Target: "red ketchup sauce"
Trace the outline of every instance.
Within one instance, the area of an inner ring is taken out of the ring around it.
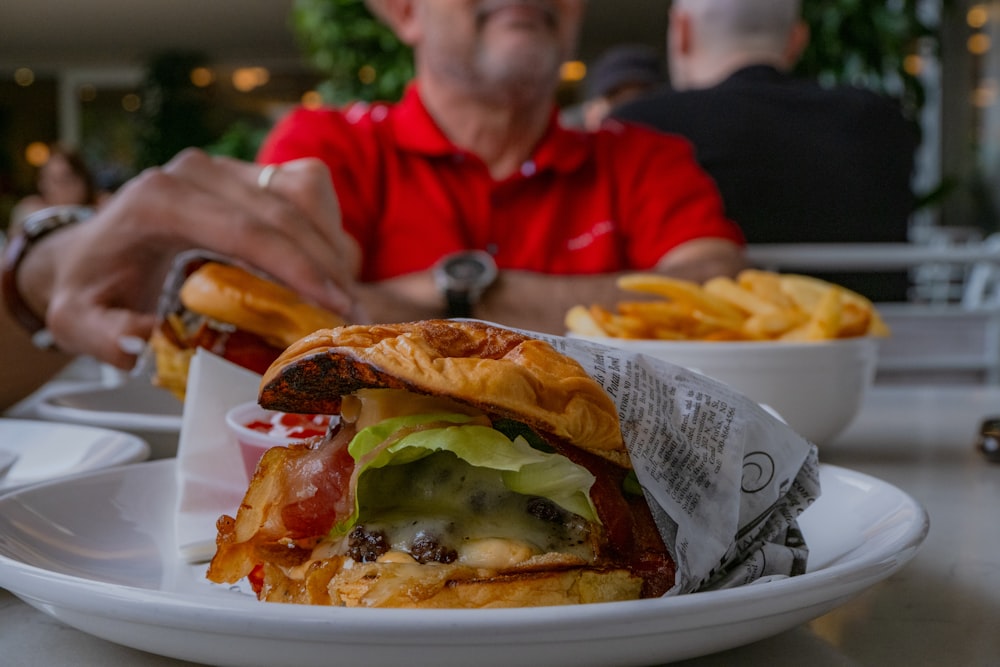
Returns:
[[[280,413],[276,413],[268,420],[255,420],[246,424],[247,428],[279,438],[285,438],[291,441],[301,440],[326,434],[331,419],[330,415]]]

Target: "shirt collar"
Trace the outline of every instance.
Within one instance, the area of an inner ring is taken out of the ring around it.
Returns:
[[[438,126],[423,104],[417,84],[410,84],[393,110],[393,129],[397,144],[401,149],[429,156],[443,157],[457,155],[469,155],[467,151],[453,144]],[[521,171],[526,176],[548,170],[569,172],[576,169],[585,161],[591,149],[593,138],[591,134],[565,128],[560,125],[558,110],[553,106],[547,131],[529,159],[532,168]]]
[[[778,81],[788,79],[788,75],[782,73],[776,67],[766,64],[758,64],[747,66],[735,71],[727,78],[726,82],[735,82],[748,81],[752,82],[771,81]]]

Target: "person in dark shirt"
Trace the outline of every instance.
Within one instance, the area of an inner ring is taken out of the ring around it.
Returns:
[[[808,41],[808,28],[800,17],[800,0],[675,0],[671,10],[667,47],[671,85],[616,108],[612,115],[619,120],[633,121],[690,139],[701,164],[714,178],[723,196],[728,216],[741,224],[749,243],[905,242],[915,201],[911,183],[919,132],[894,100],[872,91],[849,86],[823,87],[813,81],[796,78],[789,74]],[[823,274],[878,301],[906,300],[907,277],[903,273]]]
[[[636,43],[617,45],[603,52],[587,71],[584,100],[581,106],[583,127],[590,130],[596,130],[613,109],[665,84],[667,80],[664,56],[651,46]]]

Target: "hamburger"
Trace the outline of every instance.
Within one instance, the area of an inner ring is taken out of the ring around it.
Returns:
[[[614,402],[582,367],[547,343],[504,328],[472,321],[433,320],[390,325],[348,326],[313,333],[289,347],[266,372],[260,385],[259,404],[273,410],[337,415],[325,437],[268,450],[261,459],[235,517],[224,515],[217,522],[216,552],[206,573],[211,582],[235,584],[246,576],[260,600],[355,607],[444,608],[520,607],[598,602],[660,596],[673,585],[675,567],[632,472]]]
[[[339,326],[345,322],[342,318],[305,300],[288,288],[235,265],[212,261],[201,264],[185,278],[177,295],[178,307],[164,316],[151,335],[150,344],[155,360],[154,384],[168,389],[183,400],[190,361],[196,349],[200,347],[261,375],[287,346],[314,330]]]

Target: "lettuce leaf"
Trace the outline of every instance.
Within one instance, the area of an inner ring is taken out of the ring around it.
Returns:
[[[511,440],[502,433],[488,426],[468,423],[475,418],[455,413],[437,413],[404,416],[387,419],[359,431],[348,446],[348,450],[359,466],[354,477],[359,478],[369,470],[391,465],[405,465],[438,451],[450,452],[470,465],[501,471],[504,485],[513,492],[547,498],[564,509],[592,521],[599,521],[589,494],[594,478],[590,472],[561,455],[536,450],[521,436]],[[339,523],[333,531],[345,534],[358,521],[359,503],[355,493],[355,507],[351,517]]]

